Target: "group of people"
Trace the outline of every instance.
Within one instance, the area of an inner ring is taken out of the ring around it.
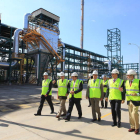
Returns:
[[[140,133],[139,132],[139,118],[138,109],[140,105],[140,81],[139,79],[135,79],[136,72],[135,71],[131,69],[127,71],[127,80],[125,81],[119,78],[118,79],[119,72],[117,69],[113,69],[111,73],[112,77],[112,79],[107,80],[107,76],[105,74],[103,77],[103,81],[102,79],[98,79],[98,73],[95,69],[90,77],[87,88],[86,94],[86,98],[89,99],[89,106],[91,106],[92,112],[92,118],[93,116],[92,122],[99,121],[101,121],[101,113],[99,105],[99,101],[101,101],[101,104],[102,108],[107,108],[108,100],[110,101],[112,116],[113,122],[112,127],[117,126],[119,129],[121,126],[121,104],[125,103],[125,98],[126,96],[129,112],[129,116],[130,128],[127,132],[133,132],[136,134]],[[51,97],[52,93],[52,85],[56,83],[57,83],[58,91],[58,95],[60,102],[60,108],[56,116],[56,118],[60,118],[61,116],[65,116],[63,119],[70,122],[71,114],[74,105],[75,103],[78,113],[78,119],[82,118],[82,113],[81,104],[83,85],[83,81],[78,79],[78,74],[74,71],[71,76],[72,77],[72,81],[70,82],[69,80],[65,79],[65,75],[63,71],[60,74],[61,79],[52,81],[53,80],[48,79],[48,74],[46,71],[44,74],[44,79],[42,82],[42,88],[40,105],[36,114],[34,114],[35,116],[40,115],[43,107],[44,102],[46,99],[51,109],[51,113],[54,113],[54,109]],[[65,105],[68,94],[69,96],[69,106],[67,112]]]

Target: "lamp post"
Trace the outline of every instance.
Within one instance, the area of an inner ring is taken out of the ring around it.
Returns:
[[[140,46],[137,45],[132,43],[129,43],[129,45],[134,45],[138,47],[139,51],[139,80],[140,78]]]

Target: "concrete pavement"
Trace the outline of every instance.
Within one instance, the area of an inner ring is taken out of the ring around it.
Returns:
[[[83,99],[81,102],[83,115],[83,119],[77,119],[78,115],[77,111],[75,106],[74,106],[71,119],[69,122],[65,122],[62,117],[59,119],[55,118],[55,114],[50,114],[50,109],[47,103],[43,106],[42,116],[35,116],[32,114],[36,113],[40,99],[40,95],[41,87],[37,86],[30,85],[18,86],[4,86],[0,85],[0,140],[59,140],[57,139],[63,140],[67,140],[71,139],[76,140],[86,139],[93,140],[93,139],[98,140],[140,140],[140,134],[136,135],[132,132],[128,132],[129,126],[129,120],[128,111],[126,103],[122,105],[122,127],[120,128],[115,127],[111,127],[112,121],[110,106],[106,109],[101,109],[102,117],[102,122],[91,122],[92,116],[91,109],[88,105],[88,101],[85,98],[86,85],[83,91]],[[57,89],[53,89],[53,96],[55,97],[54,104],[55,112],[59,111],[59,102],[60,101],[56,100],[57,94]],[[66,106],[68,109],[68,100]]]

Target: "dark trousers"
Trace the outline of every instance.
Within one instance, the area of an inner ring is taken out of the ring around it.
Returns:
[[[117,119],[118,119],[118,123],[121,123],[121,100],[112,100],[110,101],[112,114],[113,122],[115,125],[117,123]]]
[[[107,101],[104,99],[101,101],[101,106],[106,108],[107,108]],[[105,97],[106,93],[104,93],[104,97]],[[104,107],[104,102],[105,102],[105,106]]]
[[[89,102],[89,106],[91,106],[91,102],[89,96],[88,98]]]
[[[66,116],[67,119],[70,119],[71,115],[71,113],[73,109],[74,104],[75,104],[78,112],[79,117],[83,116],[82,115],[82,111],[80,101],[81,103],[81,99],[70,98],[69,101],[69,106]]]
[[[40,104],[38,109],[37,114],[41,114],[41,113],[43,106],[43,105],[45,101],[45,99],[48,103],[52,112],[54,112],[54,109],[52,101],[51,96],[44,97],[46,96],[42,95],[41,96]]]

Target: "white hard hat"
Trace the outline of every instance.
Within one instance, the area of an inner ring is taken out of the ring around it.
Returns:
[[[77,76],[79,75],[75,72],[73,72],[71,76]]]
[[[135,70],[131,69],[129,70],[128,70],[126,75],[136,75],[136,74]]]
[[[48,75],[47,71],[46,73],[45,71],[43,75]]]
[[[119,74],[119,71],[117,69],[113,69],[111,73],[114,74]]]
[[[93,75],[90,73],[89,76],[90,77]]]
[[[104,74],[103,76],[102,74],[102,78],[106,77],[108,76]]]
[[[65,76],[64,72],[60,72],[60,76]]]
[[[93,74],[98,75],[98,73],[95,69],[92,74],[95,75]]]

